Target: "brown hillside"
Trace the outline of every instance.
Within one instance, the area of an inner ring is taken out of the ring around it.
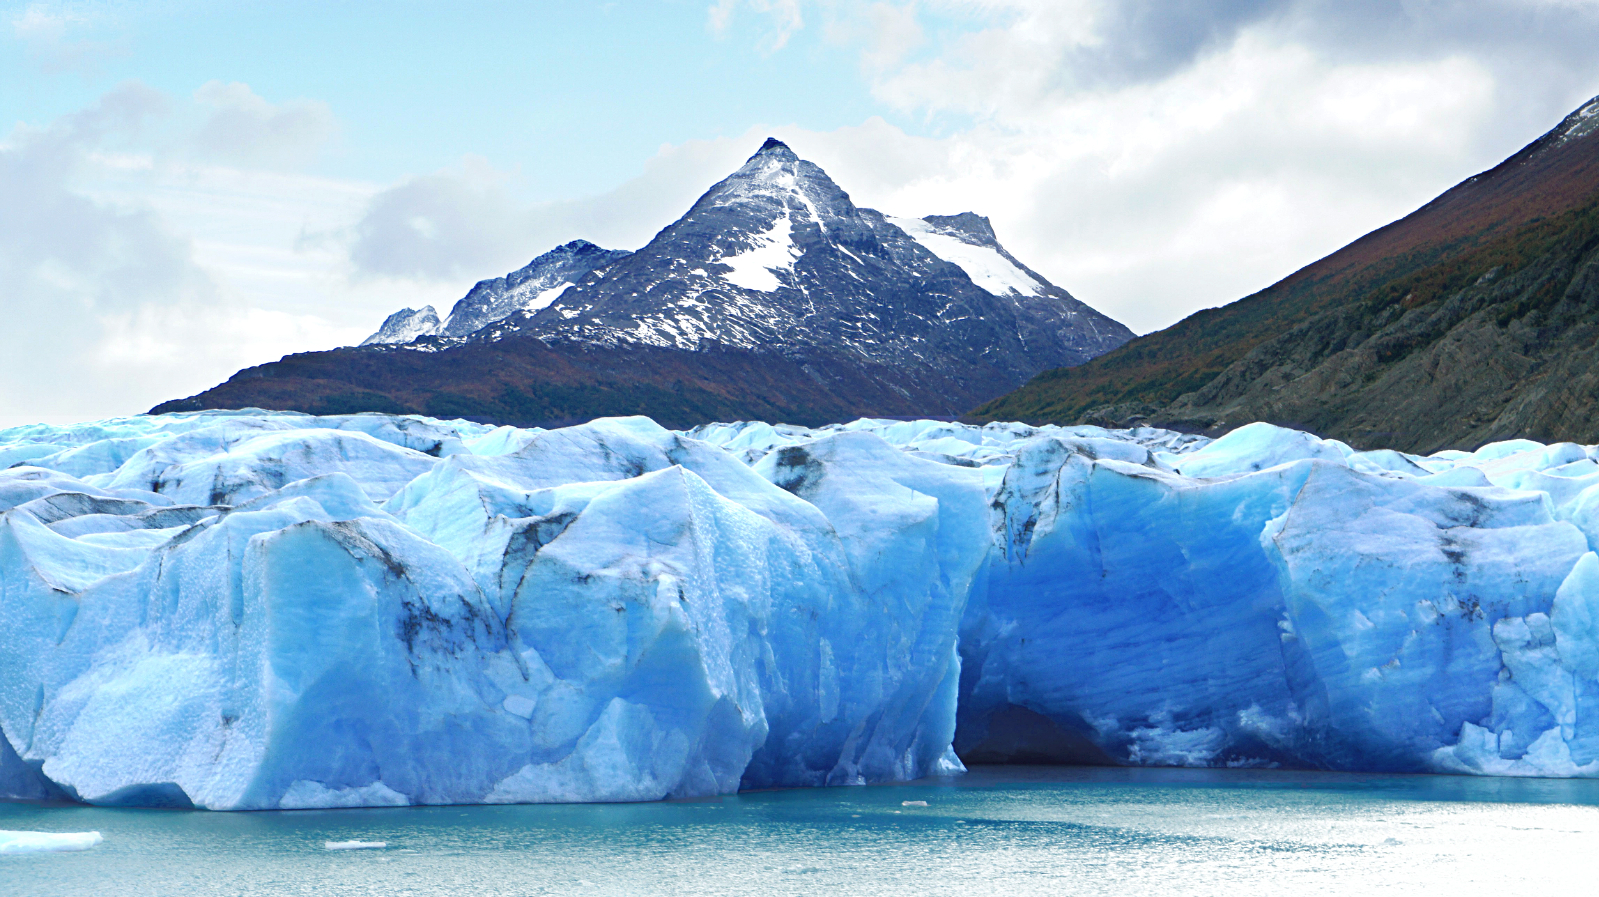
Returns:
[[[643,346],[606,347],[517,336],[495,342],[469,343],[434,352],[400,349],[348,348],[287,356],[280,361],[242,370],[226,382],[193,397],[162,403],[150,413],[248,407],[330,414],[370,411],[423,414],[521,426],[563,425],[604,416],[645,414],[666,426],[682,428],[716,420],[760,419],[812,425],[864,416],[952,416],[1006,387],[992,372],[973,367],[961,381],[935,373],[868,364],[840,353],[817,352],[798,358],[714,348],[698,352]]]
[[[980,419],[1116,423],[1144,422],[1215,432],[1258,419],[1299,426],[1359,444],[1430,450],[1519,434],[1551,439],[1599,437],[1592,422],[1593,395],[1572,395],[1586,379],[1573,366],[1592,349],[1588,335],[1599,300],[1593,238],[1599,186],[1599,101],[1594,101],[1499,166],[1462,183],[1400,221],[1381,228],[1255,295],[1223,307],[1203,311],[1078,367],[1044,372],[1019,390],[976,409]]]

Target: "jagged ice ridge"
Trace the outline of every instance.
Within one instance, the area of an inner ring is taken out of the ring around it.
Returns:
[[[0,430],[0,796],[235,809],[495,802],[641,800],[777,786],[900,780],[961,769],[959,759],[1054,757],[1153,765],[1269,765],[1556,776],[1599,775],[1599,599],[1599,467],[1593,447],[1516,441],[1424,457],[1350,447],[1259,423],[1214,441],[1163,431],[863,420],[818,430],[750,422],[669,432],[642,418],[609,419],[550,432],[371,414],[335,417],[252,411],[180,414]]]

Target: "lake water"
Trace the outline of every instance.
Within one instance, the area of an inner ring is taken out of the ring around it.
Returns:
[[[988,767],[962,777],[887,786],[760,792],[703,801],[643,804],[409,808],[235,814],[0,803],[0,830],[101,831],[105,842],[87,852],[0,856],[0,896],[17,897],[272,895],[735,895],[1103,895],[1518,894],[1599,893],[1599,782],[1241,771]],[[326,841],[386,841],[383,850],[328,851]]]

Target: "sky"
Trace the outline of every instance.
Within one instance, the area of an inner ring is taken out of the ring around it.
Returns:
[[[1599,0],[888,0],[653,0],[649,2],[315,3],[174,0],[0,3],[0,427],[127,415],[213,386],[244,366],[361,341],[396,309],[432,304],[441,314],[477,280],[501,275],[571,238],[637,249],[773,135],[821,166],[860,204],[903,217],[978,211],[1021,261],[1141,334],[1263,288],[1512,154],[1599,91]]]

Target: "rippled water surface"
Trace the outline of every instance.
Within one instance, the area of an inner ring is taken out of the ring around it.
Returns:
[[[137,895],[651,895],[696,894],[866,895],[1277,895],[1401,893],[1487,893],[1592,894],[1599,888],[1599,782],[1227,771],[1009,768],[982,768],[965,777],[888,786],[749,793],[718,800],[646,804],[428,808],[231,814],[0,803],[0,830],[102,831],[104,843],[83,853],[0,856],[0,896]],[[325,841],[387,841],[384,850],[328,851]]]

